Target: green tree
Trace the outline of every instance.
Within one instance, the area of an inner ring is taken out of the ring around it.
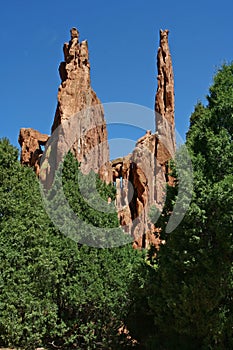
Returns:
[[[70,349],[74,348],[83,349],[117,349],[127,347],[127,337],[119,336],[118,331],[124,324],[130,303],[129,292],[129,285],[137,271],[137,267],[141,262],[141,255],[132,249],[130,245],[112,249],[100,249],[78,244],[58,231],[51,222],[43,206],[38,181],[31,168],[20,166],[17,149],[10,145],[4,138],[0,143],[0,285],[0,346],[15,346],[32,349],[38,346],[42,346],[54,348],[52,344]],[[65,191],[70,203],[77,212],[86,217],[89,221],[93,220],[89,207],[85,207],[80,194],[77,193],[75,179],[79,170],[78,164],[70,154],[66,160],[63,179]],[[116,213],[108,216],[104,215],[97,218],[97,224],[116,225],[117,217]],[[110,196],[114,197],[114,190],[97,180],[100,194],[105,198]]]
[[[232,138],[233,112],[233,64],[222,66],[217,73],[209,93],[207,106],[198,103],[190,120],[190,128],[187,135],[186,145],[190,153],[193,169],[193,194],[191,203],[185,217],[179,226],[171,233],[166,233],[166,225],[171,214],[172,205],[176,200],[174,188],[168,188],[167,201],[158,225],[162,228],[161,237],[167,242],[161,246],[153,262],[153,269],[148,278],[143,285],[142,292],[138,292],[137,303],[143,295],[147,295],[146,304],[144,308],[148,315],[153,313],[153,321],[151,331],[144,343],[146,349],[229,349],[233,347],[233,299],[233,270],[232,266],[233,246],[233,146]],[[179,179],[176,186],[179,186]]]

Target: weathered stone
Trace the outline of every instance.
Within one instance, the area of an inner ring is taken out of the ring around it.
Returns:
[[[107,132],[103,109],[100,101],[91,87],[90,82],[90,67],[87,41],[83,41],[79,44],[79,34],[76,28],[71,28],[71,39],[69,43],[65,43],[63,48],[64,54],[64,62],[61,63],[59,69],[61,79],[61,83],[58,93],[58,102],[54,121],[52,127],[52,133],[62,123],[63,140],[57,142],[58,153],[55,164],[56,168],[61,160],[60,155],[65,153],[65,144],[64,139],[68,141],[71,137],[75,140],[71,149],[81,164],[81,170],[84,174],[88,173],[91,169],[100,173],[100,177],[107,182],[111,182],[111,170],[109,160],[109,149],[107,139]],[[75,118],[75,121],[72,120],[71,125],[67,122]],[[76,135],[72,135],[75,131]]]
[[[113,174],[113,180],[116,184],[116,189],[117,193],[116,198],[116,205],[121,226],[123,227],[125,232],[131,234],[134,240],[134,247],[140,248],[142,247],[146,247],[156,239],[152,233],[155,229],[154,225],[149,221],[148,214],[150,206],[155,203],[155,193],[154,189],[155,183],[155,154],[156,138],[154,134],[151,134],[151,131],[147,131],[146,135],[138,140],[132,154],[125,157],[116,159],[112,162]]]
[[[52,136],[50,140],[50,155],[45,157],[46,169],[44,163],[43,170],[43,177],[47,179],[47,184],[52,182],[53,177],[58,165],[68,151],[71,150],[77,159],[81,164],[81,171],[86,175],[91,169],[98,173],[103,180],[108,183],[112,181],[112,173],[109,158],[109,148],[107,138],[107,132],[103,108],[100,101],[91,87],[90,82],[90,67],[87,41],[79,42],[79,34],[77,28],[72,28],[70,32],[71,36],[69,43],[65,43],[63,48],[64,54],[64,60],[59,67],[61,82],[58,93],[58,103],[52,127]],[[46,144],[41,139],[41,134],[35,135],[36,131],[32,131],[32,129],[21,129],[19,138],[19,142],[22,148],[21,157],[21,163],[35,167],[36,173],[39,174],[40,164],[40,160],[43,152],[40,146]],[[74,141],[70,145],[70,140]],[[46,142],[48,138],[46,135]]]
[[[18,140],[21,147],[21,163],[25,165],[27,165],[31,167],[34,167],[36,173],[39,174],[40,159],[43,153],[43,149],[40,147],[45,145],[49,138],[49,136],[45,134],[41,134],[41,133],[31,128],[21,128],[20,131]]]
[[[116,187],[116,205],[120,222],[126,233],[130,234],[134,240],[133,246],[137,248],[146,247],[151,244],[157,245],[161,243],[159,239],[159,230],[150,221],[148,216],[151,205],[155,205],[161,210],[163,206],[166,182],[172,183],[172,178],[168,175],[169,167],[169,161],[175,154],[174,107],[174,81],[171,58],[168,43],[168,30],[160,31],[160,45],[157,56],[158,76],[158,86],[155,101],[156,125],[156,133],[152,134],[149,129],[144,136],[138,140],[132,153],[125,157],[109,162],[109,148],[107,138],[107,132],[103,108],[98,98],[90,86],[90,68],[87,41],[79,42],[79,34],[76,28],[71,28],[71,40],[63,45],[64,59],[59,68],[61,83],[58,93],[58,103],[52,129],[52,136],[47,144],[44,160],[41,170],[39,163],[43,152],[41,148],[47,141],[49,137],[31,129],[20,129],[19,142],[22,148],[21,155],[21,162],[35,168],[37,175],[40,171],[41,179],[45,181],[47,177],[53,175],[64,155],[71,150],[81,165],[81,171],[86,175],[92,168],[107,183],[113,181]]]
[[[174,128],[174,77],[171,57],[168,42],[168,36],[169,30],[163,30],[165,31],[160,30],[160,46],[158,50],[157,57],[157,65],[158,73],[157,80],[158,84],[155,103],[156,119],[156,128],[160,136],[164,135],[164,124],[166,120],[170,126]],[[175,143],[174,134],[171,134],[170,137],[172,141],[173,153],[175,150]]]
[[[136,248],[146,247],[151,244],[158,246],[160,244],[159,231],[150,221],[148,216],[151,206],[154,205],[161,210],[163,206],[165,198],[166,182],[172,183],[172,179],[169,175],[168,161],[174,156],[175,150],[174,109],[174,82],[171,58],[168,43],[168,30],[164,31],[160,30],[160,46],[158,50],[157,62],[158,68],[158,87],[155,102],[156,124],[156,133],[153,135],[149,129],[144,136],[137,141],[135,148],[129,156],[112,161],[113,173],[113,180],[116,184],[117,196],[116,202],[119,220],[125,231],[133,236],[134,240],[133,246]]]
[[[156,171],[155,175],[157,184],[156,189],[156,201],[159,206],[162,207],[164,194],[164,187],[167,181],[168,182],[172,183],[172,178],[167,175],[169,171],[168,164],[169,160],[174,157],[175,151],[175,133],[174,110],[175,109],[174,102],[174,79],[172,63],[168,42],[168,30],[160,31],[160,45],[157,56],[157,62],[158,76],[157,78],[158,84],[155,102],[156,124],[157,139],[158,139],[155,156],[157,161],[156,164]]]

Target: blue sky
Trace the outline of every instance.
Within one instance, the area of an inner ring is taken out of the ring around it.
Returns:
[[[17,146],[18,131],[22,127],[32,127],[44,133],[49,133],[55,112],[57,91],[60,81],[58,74],[58,65],[63,58],[62,49],[63,43],[69,40],[69,29],[74,26],[79,29],[81,40],[88,39],[90,55],[92,86],[103,103],[112,102],[126,102],[135,103],[153,109],[156,89],[156,57],[160,28],[170,30],[169,39],[175,75],[176,123],[179,134],[184,138],[188,128],[190,115],[198,99],[204,102],[216,68],[224,62],[231,62],[233,58],[233,23],[232,19],[233,9],[233,0],[212,1],[198,0],[192,2],[181,0],[154,1],[150,0],[87,1],[71,0],[67,2],[58,0],[44,1],[13,0],[1,3],[0,22],[1,62],[0,68],[1,86],[1,96],[0,100],[1,120],[0,137],[8,137],[13,144]]]

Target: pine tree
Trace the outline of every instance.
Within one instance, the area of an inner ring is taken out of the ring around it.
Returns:
[[[108,249],[94,248],[80,244],[65,236],[55,228],[44,208],[38,181],[31,168],[20,166],[17,150],[5,139],[0,141],[0,194],[1,198],[0,213],[0,346],[12,346],[32,349],[41,346],[53,348],[52,344],[69,350],[73,348],[84,349],[123,349],[127,344],[127,338],[119,336],[118,329],[123,326],[131,300],[129,298],[129,285],[137,270],[137,266],[141,263],[141,258],[139,253],[133,250],[130,244],[118,248]],[[73,156],[69,155],[66,160],[63,179],[66,196],[76,212],[89,220],[94,220],[92,209],[87,207],[75,184],[79,167]],[[97,216],[97,224],[114,225],[118,227],[117,214]],[[97,180],[100,194],[105,198],[110,196],[114,197],[114,190]]]
[[[144,344],[146,349],[229,349],[233,347],[233,299],[233,270],[232,266],[233,244],[233,146],[232,138],[233,112],[233,64],[221,67],[216,75],[208,97],[208,102],[207,106],[198,103],[190,120],[190,128],[187,135],[186,146],[189,150],[193,168],[193,189],[192,200],[184,219],[178,227],[171,233],[166,233],[166,226],[172,212],[172,204],[176,202],[176,194],[179,184],[179,177],[176,188],[168,188],[167,201],[160,219],[156,224],[162,228],[161,237],[166,243],[161,246],[153,262],[154,267],[144,284],[144,288],[138,292],[138,302],[142,296],[147,296],[144,305],[145,314],[153,315],[153,325]]]

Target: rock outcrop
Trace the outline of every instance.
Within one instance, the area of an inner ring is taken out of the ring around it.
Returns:
[[[174,81],[171,57],[168,44],[168,30],[160,31],[160,45],[157,56],[158,76],[158,86],[155,100],[156,130],[154,134],[148,130],[144,136],[138,140],[132,153],[125,157],[109,162],[109,149],[107,137],[107,132],[103,108],[97,96],[91,87],[90,80],[90,68],[87,41],[79,42],[79,34],[76,28],[71,28],[71,40],[63,45],[64,61],[60,65],[59,70],[61,81],[58,93],[58,103],[52,127],[52,134],[50,138],[32,129],[20,129],[19,143],[22,147],[21,156],[21,163],[34,167],[38,175],[40,171],[40,160],[43,152],[41,147],[49,140],[41,173],[46,178],[48,173],[53,175],[64,155],[71,150],[81,164],[81,171],[86,175],[92,168],[106,183],[113,182],[116,187],[116,205],[120,222],[124,230],[134,238],[134,247],[143,248],[151,244],[158,245],[159,241],[158,235],[159,231],[150,221],[148,216],[151,205],[156,205],[158,209],[162,209],[164,198],[164,189],[167,182],[172,183],[172,178],[168,175],[169,167],[168,162],[175,154],[174,107]]]
[[[109,150],[107,138],[107,132],[103,109],[100,101],[90,85],[90,67],[87,41],[79,42],[79,33],[76,28],[72,28],[70,32],[71,36],[69,43],[65,43],[63,48],[64,56],[64,60],[59,67],[61,82],[58,93],[58,102],[54,120],[52,127],[52,133],[61,125],[60,130],[60,136],[63,132],[63,137],[58,142],[57,146],[58,152],[55,168],[61,160],[59,155],[64,154],[66,143],[72,137],[74,142],[71,149],[79,162],[81,163],[81,170],[86,175],[91,169],[96,172],[100,172],[100,177],[107,182],[111,182],[111,170],[109,162]]]
[[[168,42],[168,38],[169,30],[160,31],[160,45],[157,56],[157,62],[158,76],[157,78],[158,84],[155,102],[156,125],[156,129],[158,137],[158,143],[156,149],[156,173],[155,173],[157,184],[156,203],[162,207],[164,193],[163,192],[164,183],[168,182],[172,185],[173,179],[169,176],[168,161],[174,157],[176,145],[175,136],[175,130],[174,111],[175,107],[174,102],[174,79],[172,63]]]
[[[174,77],[171,57],[168,42],[168,38],[169,30],[163,30],[165,31],[160,30],[160,45],[158,49],[157,58],[157,65],[158,73],[157,80],[158,84],[155,103],[156,119],[156,128],[160,135],[164,135],[169,138],[169,143],[171,149],[170,151],[174,153],[175,149],[175,141],[173,132],[174,126]],[[164,131],[164,125],[166,121],[172,128],[169,134],[166,128]],[[167,134],[164,134],[166,130]]]
[[[174,81],[171,57],[168,44],[168,30],[164,31],[160,30],[160,45],[157,56],[158,78],[158,86],[155,101],[156,127],[156,133],[152,135],[151,131],[147,131],[145,135],[137,141],[135,148],[132,153],[126,157],[118,159],[112,162],[113,172],[113,180],[116,185],[117,194],[116,199],[119,220],[124,230],[132,235],[134,239],[134,247],[144,248],[151,244],[159,245],[159,229],[152,224],[148,216],[151,206],[154,205],[161,211],[164,203],[166,182],[172,183],[172,179],[169,175],[169,167],[168,162],[175,154],[174,106]]]
[[[151,205],[155,204],[155,162],[156,136],[148,130],[144,136],[138,140],[132,154],[122,158],[119,158],[112,162],[113,172],[113,180],[116,185],[117,194],[116,197],[116,204],[119,218],[121,225],[126,233],[129,233],[133,236],[135,248],[147,247],[150,243],[157,244],[157,241],[153,233],[157,230],[149,220],[148,215]]]
[[[43,153],[41,146],[45,146],[45,145],[49,138],[49,136],[45,134],[41,134],[41,133],[31,128],[21,128],[20,131],[18,140],[21,147],[21,163],[23,164],[34,168],[37,175],[39,175],[40,164],[40,160]]]
[[[49,165],[49,175],[51,184],[55,171],[66,153],[71,150],[77,159],[81,164],[81,171],[86,175],[91,169],[98,173],[103,180],[108,183],[112,181],[112,172],[109,160],[109,148],[107,138],[107,132],[103,108],[100,101],[90,85],[90,66],[87,41],[79,42],[79,33],[76,28],[72,28],[70,32],[71,36],[69,43],[65,43],[63,48],[64,54],[64,62],[61,62],[59,69],[61,80],[61,84],[58,91],[58,103],[51,131],[52,133],[50,140],[53,151],[50,158],[45,160]],[[19,142],[22,148],[21,155],[21,160],[22,164],[36,167],[36,173],[39,174],[41,154],[43,153],[40,146],[45,144],[49,137],[41,139],[40,133],[26,128],[20,130]]]

